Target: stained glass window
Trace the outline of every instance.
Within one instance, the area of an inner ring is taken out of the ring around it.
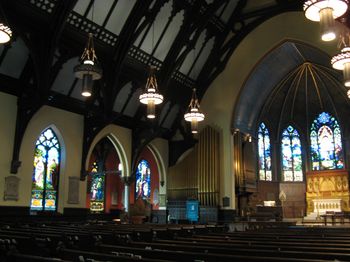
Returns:
[[[328,113],[322,112],[313,122],[311,126],[310,138],[311,146],[311,150],[312,170],[321,170],[336,169],[340,169],[344,167],[343,154],[341,138],[341,131],[338,123],[336,119]]]
[[[151,194],[151,186],[150,181],[151,175],[149,162],[145,160],[141,160],[138,165],[136,173],[136,178],[135,189],[136,199],[140,198],[145,199],[149,199]]]
[[[92,175],[91,181],[90,196],[90,210],[93,212],[103,212],[104,210],[104,202],[105,182],[105,173],[103,172],[99,172],[99,168],[98,168],[96,163],[94,163],[93,166],[91,173]]]
[[[258,135],[258,141],[259,163],[259,179],[262,180],[268,181],[272,181],[271,162],[271,156],[269,131],[268,130],[264,123],[259,124]]]
[[[302,157],[301,152],[302,154],[300,138],[299,134],[295,128],[289,125],[282,133],[281,145],[282,159],[282,176],[284,181],[303,181],[302,162]]]
[[[34,157],[34,166],[32,180],[31,210],[42,211],[56,211],[57,207],[58,183],[59,179],[60,155],[60,145],[57,136],[50,127],[42,132],[36,142]]]

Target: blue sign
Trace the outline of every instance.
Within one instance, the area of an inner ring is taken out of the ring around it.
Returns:
[[[199,201],[195,200],[190,200],[186,202],[186,216],[187,220],[191,221],[192,222],[198,222],[199,214]]]

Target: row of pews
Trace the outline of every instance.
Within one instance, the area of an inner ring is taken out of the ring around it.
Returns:
[[[114,261],[217,261],[306,261],[350,261],[350,234],[349,229],[343,228],[313,227],[272,227],[256,230],[229,232],[227,227],[223,225],[163,225],[145,224],[141,225],[117,224],[112,221],[92,221],[70,222],[60,221],[50,222],[12,223],[7,221],[0,223],[0,261],[9,262],[26,261],[77,261],[81,262]]]

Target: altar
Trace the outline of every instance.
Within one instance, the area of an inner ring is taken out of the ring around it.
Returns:
[[[341,212],[342,210],[342,199],[313,199],[314,208],[314,212],[317,212],[318,214],[319,215],[323,215],[327,213],[325,212]]]
[[[306,191],[307,211],[307,215],[312,216],[316,214],[321,215],[326,214],[327,211],[332,212],[338,212],[349,211],[349,188],[348,177],[349,175],[347,170],[326,170],[322,171],[311,171],[306,173],[306,183],[307,187]]]

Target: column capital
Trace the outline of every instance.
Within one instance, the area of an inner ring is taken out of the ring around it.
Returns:
[[[130,176],[122,176],[121,178],[123,183],[128,186],[130,186],[130,185],[134,180],[134,178]]]

